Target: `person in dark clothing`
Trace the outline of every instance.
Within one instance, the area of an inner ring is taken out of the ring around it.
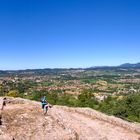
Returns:
[[[7,101],[6,97],[2,99],[4,100],[3,101],[1,110],[5,109],[4,108],[5,105],[6,107],[6,99]]]

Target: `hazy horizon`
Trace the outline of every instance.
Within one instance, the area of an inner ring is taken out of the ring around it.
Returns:
[[[140,25],[140,7],[139,9],[140,1],[138,0],[105,0],[72,0],[68,1],[64,0],[46,0],[48,1],[40,0],[26,0],[22,1],[10,0],[0,1],[0,15],[1,19],[0,26],[0,66],[0,70],[10,70],[48,68],[83,68],[95,66],[116,66],[125,63],[135,63],[140,62]]]
[[[32,70],[37,69],[79,69],[77,68],[82,69],[86,68],[90,68],[94,67],[92,68],[96,67],[94,68],[99,67],[115,67],[119,66],[123,64],[135,64],[140,63],[140,62],[133,63],[125,62],[127,63],[123,63],[118,65],[97,65],[93,66],[95,65],[84,67],[44,67],[40,68],[42,67],[30,68],[23,68],[19,69],[21,68],[17,69],[0,69],[0,70],[4,71],[8,71],[6,70],[10,71],[23,70],[30,70],[34,69]]]

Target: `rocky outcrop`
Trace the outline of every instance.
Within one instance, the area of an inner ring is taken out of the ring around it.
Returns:
[[[7,105],[2,112],[2,124],[0,127],[0,140],[13,140],[11,139],[20,140],[113,140],[121,140],[119,139],[128,140],[138,140],[140,137],[140,131],[139,133],[140,124],[136,123],[131,123],[115,117],[106,115],[97,111],[93,110],[89,108],[74,108],[59,106],[54,106],[48,111],[48,115],[44,116],[40,107],[40,103],[33,101],[23,99],[19,98],[7,98]]]
[[[140,124],[135,122],[135,123],[128,122],[114,116],[109,116],[98,111],[88,108],[81,108],[83,109],[79,108],[71,108],[71,109],[67,107],[63,107],[63,109],[68,111],[71,110],[72,112],[76,112],[80,114],[82,114],[91,118],[96,119],[112,124],[116,126],[120,126],[121,127],[137,133],[140,134]]]
[[[82,114],[91,118],[96,119],[112,124],[116,126],[119,126],[123,128],[127,129],[131,131],[133,131],[139,134],[140,134],[140,124],[138,123],[133,123],[125,121],[119,118],[113,116],[109,116],[102,113],[98,111],[88,108],[84,108],[80,109],[82,108],[78,108],[74,109],[76,108],[71,108],[71,109],[67,107],[63,107],[64,110],[76,112]]]

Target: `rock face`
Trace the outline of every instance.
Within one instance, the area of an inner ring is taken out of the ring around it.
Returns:
[[[8,98],[7,104],[3,111],[1,112],[2,116],[2,125],[0,125],[0,140],[57,140],[140,140],[140,124],[130,123],[114,117],[112,116],[108,116],[104,114],[89,108],[73,108],[58,106],[54,106],[48,111],[48,115],[43,115],[41,110],[40,103],[33,101],[17,98]]]

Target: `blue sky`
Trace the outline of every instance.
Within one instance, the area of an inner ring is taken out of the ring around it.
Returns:
[[[127,62],[133,63],[140,62],[140,13],[140,0],[1,0],[0,3],[0,69],[15,69],[38,68],[79,67],[84,67],[108,65],[118,65]]]

